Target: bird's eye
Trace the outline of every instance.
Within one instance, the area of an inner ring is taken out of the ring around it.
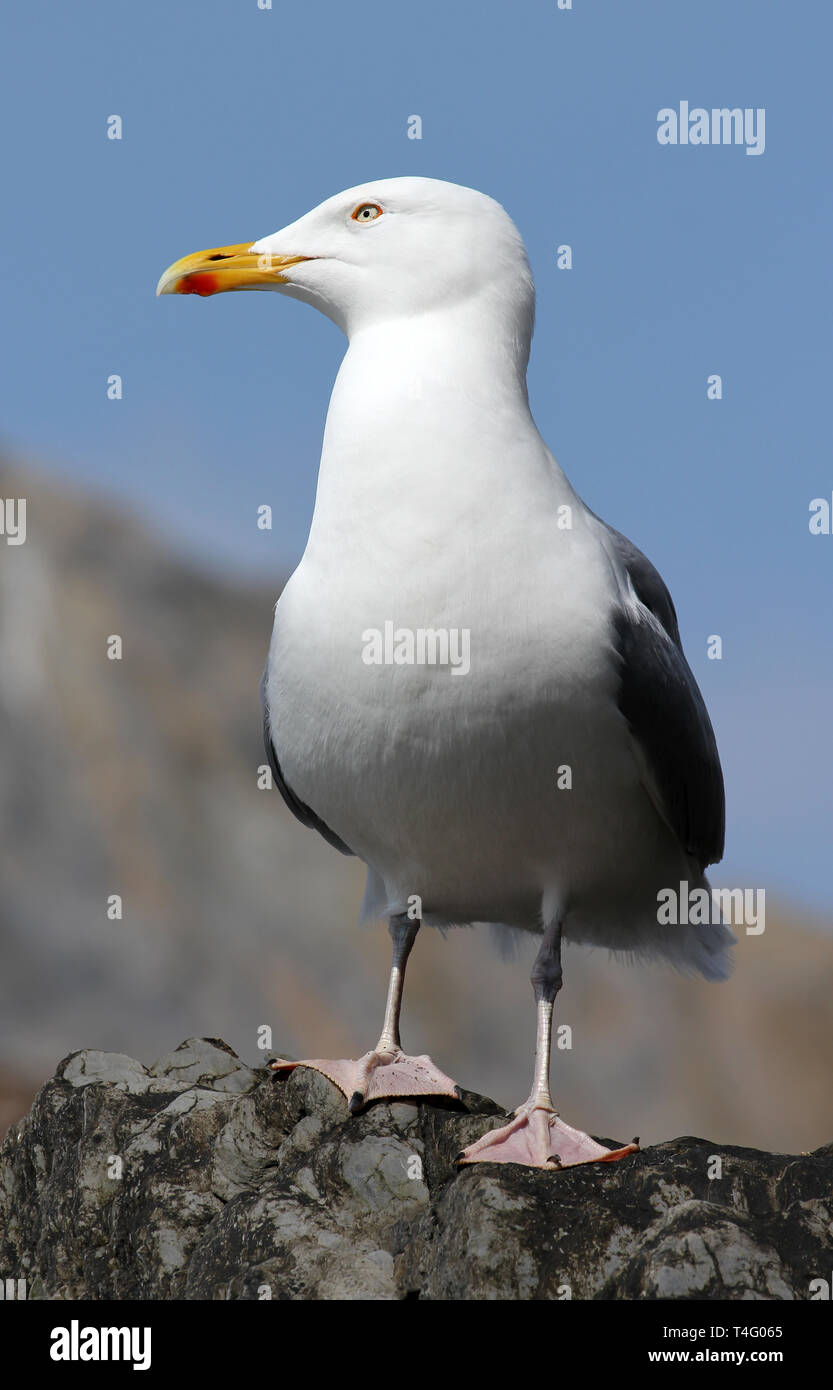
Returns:
[[[375,220],[382,215],[383,210],[377,203],[365,203],[356,207],[351,215],[353,220],[363,223],[367,223]]]

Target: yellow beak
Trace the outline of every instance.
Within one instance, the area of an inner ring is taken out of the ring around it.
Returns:
[[[277,256],[270,253],[252,253],[252,242],[210,249],[183,257],[167,268],[159,280],[156,296],[168,294],[195,294],[206,296],[225,291],[245,289],[266,289],[289,281],[280,272],[290,266],[312,258],[304,256]]]

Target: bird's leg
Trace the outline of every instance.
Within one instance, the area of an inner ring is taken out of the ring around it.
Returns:
[[[526,1102],[515,1110],[510,1123],[488,1133],[464,1150],[456,1162],[462,1165],[478,1162],[513,1162],[536,1167],[555,1169],[596,1161],[611,1161],[638,1150],[636,1143],[611,1151],[586,1134],[564,1123],[555,1109],[550,1092],[550,1070],[553,1016],[555,999],[562,985],[561,951],[562,921],[558,919],[547,927],[531,975],[537,1011],[536,1050],[532,1089]]]
[[[384,1020],[381,1034],[375,1050],[379,1053],[394,1052],[400,1049],[399,1025],[406,965],[421,925],[420,919],[410,920],[406,913],[390,918],[389,930],[393,943],[393,953]]]
[[[563,976],[561,961],[562,925],[560,919],[547,928],[533,967],[531,977],[537,1012],[537,1027],[535,1065],[532,1089],[528,1103],[554,1112],[550,1089],[552,1027],[555,999],[562,986]]]
[[[269,1064],[274,1071],[290,1070],[297,1066],[307,1066],[322,1072],[342,1090],[347,1098],[349,1110],[354,1113],[374,1099],[434,1094],[458,1098],[459,1090],[453,1080],[438,1069],[427,1055],[409,1056],[401,1051],[399,1025],[406,965],[421,924],[419,919],[413,920],[404,913],[391,917],[389,928],[393,943],[393,955],[382,1031],[375,1048],[356,1060],[334,1060],[316,1059],[295,1063],[277,1059]]]
[[[378,1096],[400,1096],[416,1094],[435,1094],[458,1095],[455,1083],[436,1068],[428,1056],[414,1057],[402,1053],[399,1026],[406,965],[421,925],[420,919],[410,919],[405,912],[390,918],[389,929],[393,944],[393,952],[384,1019],[381,1034],[375,1048],[356,1062],[355,1087],[348,1097],[348,1107],[353,1114]]]

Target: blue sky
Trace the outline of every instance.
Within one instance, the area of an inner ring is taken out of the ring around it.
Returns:
[[[831,353],[830,13],[822,4],[708,0],[686,5],[660,0],[497,5],[490,0],[425,0],[417,5],[315,3],[259,11],[256,0],[117,1],[45,8],[20,1],[5,6],[2,82],[5,175],[3,441],[52,472],[126,499],[176,545],[213,566],[277,576],[300,557],[311,512],[322,425],[343,342],[335,327],[306,306],[268,294],[154,299],[159,272],[182,253],[269,234],[334,192],[364,180],[415,172],[473,185],[500,199],[525,236],[538,286],[538,321],[529,380],[533,409],[544,436],[586,502],[648,552],[674,593],[687,650],[714,717],[730,796],[728,853],[715,881],[761,885],[828,912],[833,906],[829,756],[833,537],[809,535],[808,502],[833,491],[829,416]],[[680,104],[766,108],[766,152],[757,158],[736,147],[660,147],[656,112]],[[273,505],[272,533],[254,528],[256,506]],[[106,139],[106,118],[116,112],[125,122],[122,141]],[[106,377],[123,375],[124,400],[106,400]],[[723,375],[724,400],[706,400],[706,377]],[[706,637],[723,636],[723,661],[706,660]],[[574,269],[557,270],[555,248],[572,245]],[[409,115],[422,116],[423,140],[407,139]]]

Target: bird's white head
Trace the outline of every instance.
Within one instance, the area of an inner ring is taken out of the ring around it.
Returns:
[[[529,342],[534,310],[534,289],[523,242],[511,219],[497,201],[472,189],[430,178],[402,177],[363,184],[332,197],[281,230],[256,241],[204,251],[175,262],[162,275],[156,293],[208,295],[238,289],[276,290],[310,303],[334,320],[350,336],[368,324],[417,316],[470,301],[493,305],[514,337]]]

